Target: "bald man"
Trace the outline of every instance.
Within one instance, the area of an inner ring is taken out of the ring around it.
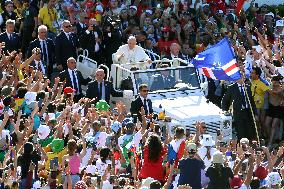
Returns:
[[[153,62],[151,60],[150,58],[145,52],[143,48],[137,45],[136,44],[136,39],[134,36],[130,36],[128,39],[128,43],[124,45],[120,46],[116,53],[114,54],[113,61],[116,63],[122,64],[129,63],[133,63],[143,61],[147,61],[149,64]]]
[[[76,102],[82,97],[83,97],[81,85],[87,85],[91,80],[90,78],[84,79],[81,73],[81,72],[76,69],[76,62],[75,58],[71,57],[67,59],[67,69],[63,71],[59,74],[60,81],[63,82],[65,79],[66,81],[64,88],[67,87],[73,87],[71,88],[75,89],[74,96],[74,101]]]
[[[96,72],[95,77],[96,75],[96,80],[89,82],[88,87],[86,93],[86,97],[92,99],[96,99],[96,101],[103,100],[104,100],[109,103],[110,98],[110,94],[111,95],[115,97],[121,97],[123,96],[123,92],[119,91],[117,91],[113,88],[113,84],[111,82],[107,81],[104,80],[105,76],[104,70],[102,69],[98,69]]]

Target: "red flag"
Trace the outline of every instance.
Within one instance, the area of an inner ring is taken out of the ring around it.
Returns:
[[[236,10],[236,15],[239,16],[245,1],[246,0],[238,0]]]

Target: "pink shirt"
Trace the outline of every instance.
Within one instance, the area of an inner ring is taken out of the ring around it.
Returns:
[[[72,156],[69,161],[69,165],[71,174],[79,174],[80,162],[80,157],[77,153],[76,155]]]

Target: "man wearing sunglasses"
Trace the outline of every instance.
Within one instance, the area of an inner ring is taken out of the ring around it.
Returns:
[[[145,111],[146,117],[153,113],[152,105],[152,101],[151,100],[147,98],[149,90],[147,85],[145,84],[141,84],[139,87],[139,95],[133,102],[132,100],[130,111],[132,116],[133,115],[137,114],[140,121],[142,120],[141,116],[141,112],[140,112],[142,107],[143,107]]]
[[[69,59],[71,57],[77,59],[77,49],[79,46],[78,38],[77,37],[72,31],[72,26],[69,20],[64,20],[62,24],[62,29],[63,31],[56,37],[55,42],[55,51],[57,66],[57,67],[61,72],[63,69],[67,69],[67,59]]]

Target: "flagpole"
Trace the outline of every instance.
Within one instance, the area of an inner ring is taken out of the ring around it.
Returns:
[[[254,111],[253,111],[250,99],[248,95],[246,85],[245,86],[244,84],[244,89],[246,97],[247,98],[250,110],[250,111],[252,115],[254,126],[256,133],[258,143],[260,146],[260,142],[258,130],[255,118]],[[245,84],[245,82],[243,83]]]

